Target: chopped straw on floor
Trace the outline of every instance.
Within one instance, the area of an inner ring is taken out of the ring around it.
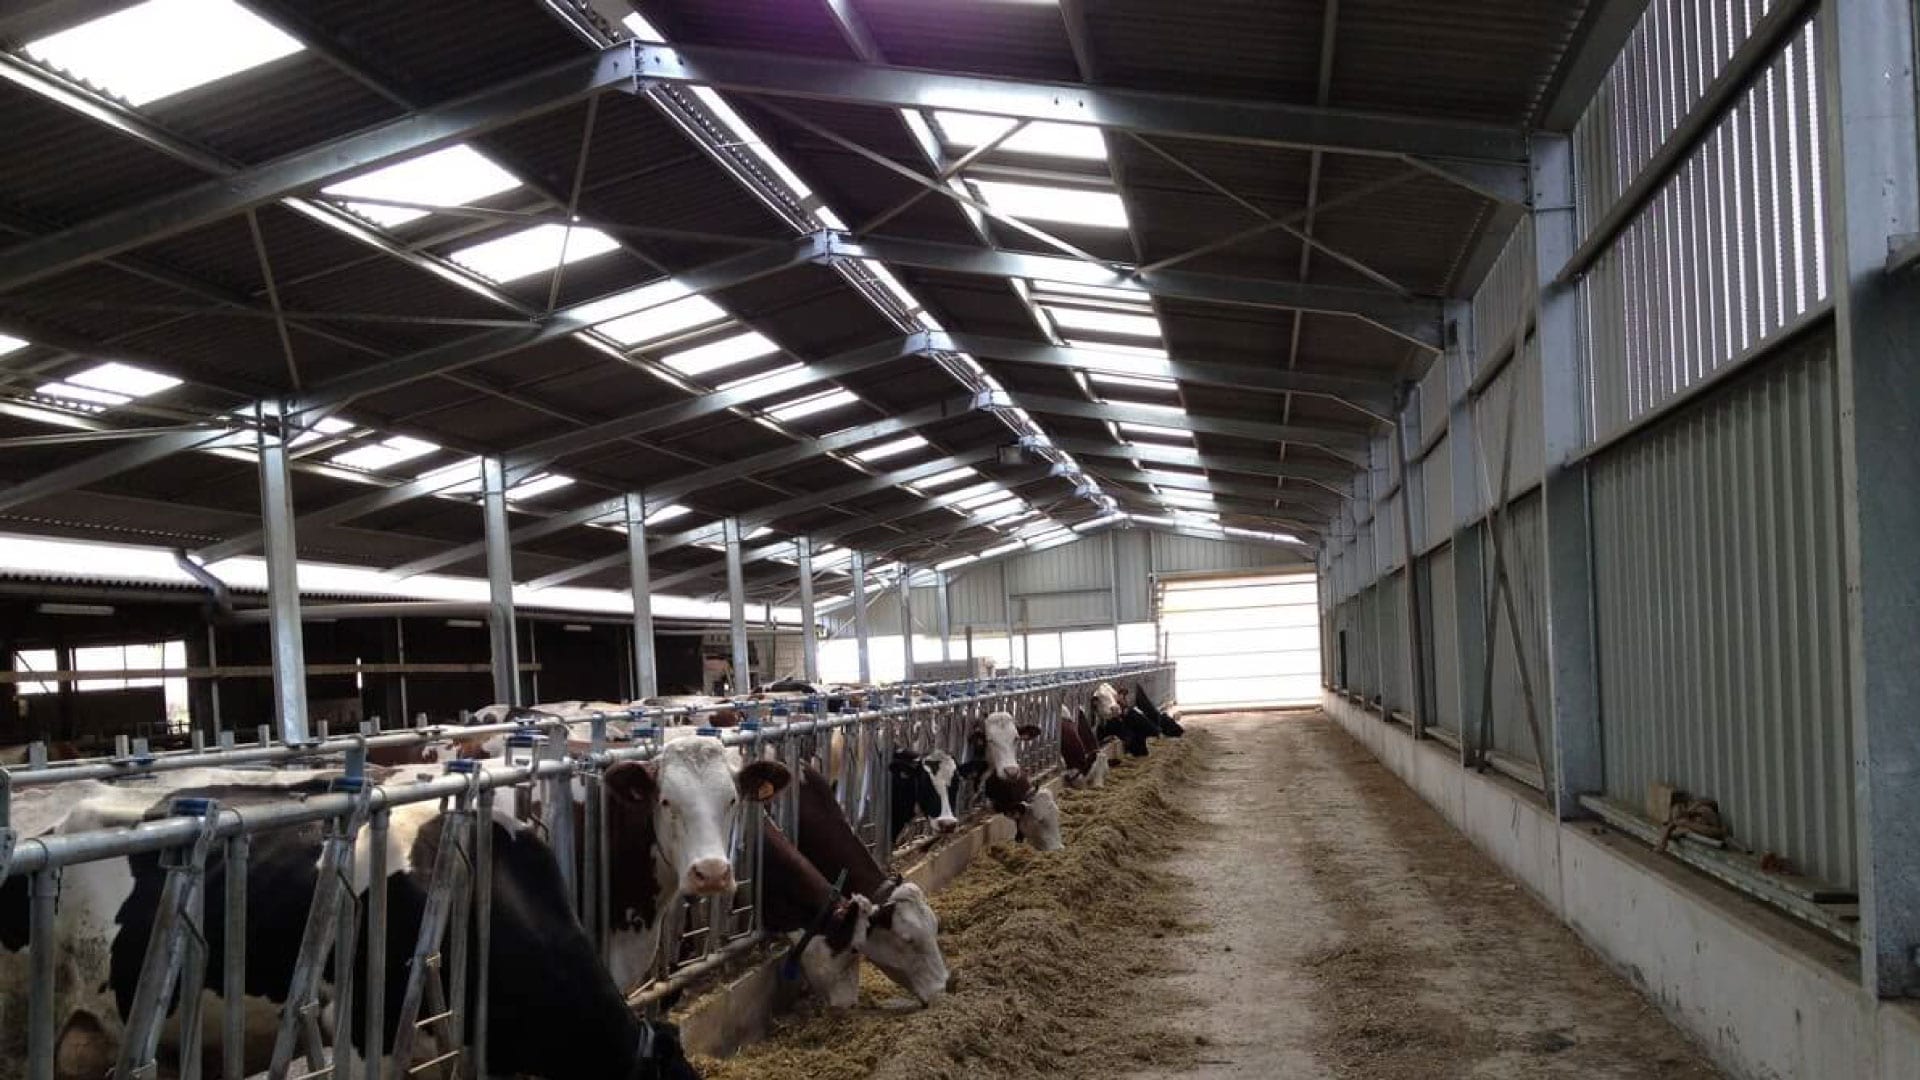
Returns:
[[[1193,930],[1181,901],[1191,884],[1163,869],[1169,854],[1204,825],[1180,808],[1179,794],[1205,762],[1210,737],[1197,731],[1184,739],[1155,742],[1150,758],[1122,765],[1102,791],[1064,791],[1061,800],[1065,850],[1046,854],[1013,843],[994,845],[933,901],[941,919],[943,948],[956,975],[956,988],[927,1010],[902,1011],[881,1005],[901,993],[869,966],[863,976],[862,1005],[848,1012],[805,1012],[780,1021],[769,1038],[729,1059],[697,1062],[708,1080],[824,1080],[868,1076],[881,1080],[987,1080],[1034,1077],[1096,1078],[1147,1066],[1182,1067],[1196,1056],[1193,1036],[1177,1034],[1163,1019],[1175,1012],[1163,996],[1149,1005],[1144,994],[1150,976],[1176,962],[1174,939]]]

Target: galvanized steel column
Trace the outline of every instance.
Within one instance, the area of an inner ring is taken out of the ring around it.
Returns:
[[[624,498],[624,522],[627,532],[630,581],[634,662],[633,689],[636,699],[650,698],[658,695],[656,655],[651,604],[649,559],[647,548],[644,495],[629,492]]]
[[[1472,306],[1464,301],[1449,304],[1447,351],[1441,361],[1447,365],[1449,457],[1453,506],[1451,551],[1454,582],[1454,621],[1447,630],[1455,634],[1460,748],[1463,766],[1475,764],[1478,717],[1484,697],[1485,654],[1492,646],[1489,636],[1492,625],[1487,621],[1483,533],[1479,524],[1482,492],[1471,386],[1477,349]]]
[[[1915,11],[1910,0],[1827,0],[1822,9],[1821,98],[1825,108],[1825,184],[1831,209],[1830,244],[1837,345],[1848,664],[1847,711],[1851,714],[1858,819],[1862,973],[1866,989],[1881,997],[1920,996],[1920,814],[1920,723],[1920,635],[1914,632],[1920,605],[1920,565],[1913,553],[1920,527],[1920,459],[1911,442],[1920,425],[1920,380],[1914,377],[1913,350],[1920,337],[1920,274],[1888,271],[1889,249],[1920,236],[1920,126],[1916,118]]]
[[[900,568],[899,587],[899,606],[903,645],[904,672],[903,680],[909,682],[914,681],[915,673],[912,640],[913,621],[911,599],[911,581],[913,569],[910,563],[899,563]]]
[[[859,681],[863,686],[871,685],[872,681],[869,646],[869,615],[866,591],[866,567],[864,553],[856,549],[852,553],[850,570],[852,578],[852,597],[853,601]]]
[[[750,648],[745,618],[746,601],[741,547],[742,541],[740,524],[737,518],[730,517],[723,520],[723,533],[726,552],[726,574],[729,602],[729,620],[735,695],[750,693],[752,688]]]
[[[810,537],[802,536],[796,539],[796,556],[801,614],[803,659],[803,678],[811,685],[819,680],[817,627],[813,583],[813,547]]]
[[[1544,462],[1545,602],[1547,629],[1545,652],[1549,704],[1545,708],[1551,786],[1548,792],[1562,820],[1585,815],[1578,797],[1604,788],[1597,668],[1593,635],[1594,615],[1591,524],[1587,466],[1577,459],[1585,444],[1585,384],[1577,284],[1556,284],[1557,276],[1578,245],[1573,160],[1568,138],[1538,134],[1532,141],[1532,220],[1537,289],[1535,323],[1541,371]]]
[[[505,470],[503,459],[490,456],[482,458],[480,467],[483,497],[484,529],[490,598],[489,621],[494,699],[498,703],[517,705],[522,704],[518,668],[517,632],[513,593],[511,540],[507,513]]]
[[[935,599],[936,613],[936,626],[940,639],[940,658],[944,663],[951,660],[949,641],[951,636],[948,587],[949,583],[948,573],[937,570]]]
[[[286,434],[280,425],[279,406],[261,405],[259,413],[258,455],[264,554],[268,583],[269,631],[274,690],[275,721],[280,739],[286,743],[299,743],[308,740],[307,690],[297,566],[297,552]]]
[[[1414,517],[1416,482],[1409,461],[1410,455],[1418,451],[1421,435],[1417,426],[1420,414],[1418,400],[1410,396],[1397,413],[1396,423],[1386,436],[1392,441],[1393,460],[1400,475],[1400,519],[1392,524],[1400,530],[1403,555],[1405,633],[1403,639],[1409,683],[1408,702],[1412,734],[1415,739],[1424,738],[1425,726],[1431,720],[1427,665],[1429,651],[1426,647],[1428,628],[1423,617],[1424,606],[1419,595]]]

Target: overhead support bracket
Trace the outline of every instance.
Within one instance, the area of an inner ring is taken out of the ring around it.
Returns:
[[[1409,165],[1501,204],[1517,207],[1527,206],[1529,199],[1529,177],[1525,165],[1480,161],[1430,158],[1408,155],[1403,158]]]

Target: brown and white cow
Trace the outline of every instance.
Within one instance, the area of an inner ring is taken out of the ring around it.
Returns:
[[[1062,849],[1058,808],[1053,795],[1044,789],[1037,789],[1018,762],[1017,741],[1038,738],[1042,731],[1036,724],[1017,725],[1009,712],[998,711],[987,715],[982,729],[988,766],[983,783],[983,791],[995,811],[1014,819],[1018,828],[1018,838],[1024,839],[1037,850],[1049,851]]]

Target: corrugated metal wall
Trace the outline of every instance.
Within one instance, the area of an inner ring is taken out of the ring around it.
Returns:
[[[1456,594],[1452,548],[1448,545],[1437,549],[1421,560],[1420,569],[1425,578],[1430,625],[1441,630],[1430,638],[1433,643],[1433,682],[1437,725],[1457,734],[1460,730],[1459,693],[1460,689],[1458,637],[1447,629],[1456,625]]]
[[[1536,701],[1543,739],[1551,739],[1551,724],[1547,712],[1544,528],[1541,497],[1537,491],[1511,503],[1502,524],[1506,572],[1522,632],[1518,639],[1525,653]],[[1528,763],[1538,763],[1528,726],[1525,695],[1515,648],[1515,634],[1503,603],[1494,610],[1495,640],[1493,675],[1492,748]],[[1493,547],[1489,539],[1483,542],[1486,571],[1491,576]],[[1488,523],[1479,526],[1484,537],[1488,532]],[[1491,581],[1487,582],[1487,595],[1492,596]],[[1479,704],[1473,705],[1477,718]]]
[[[1837,413],[1830,345],[1820,340],[1795,357],[1758,371],[1704,404],[1605,454],[1596,462],[1592,490],[1608,794],[1638,807],[1650,782],[1668,782],[1717,799],[1734,834],[1757,850],[1775,850],[1828,881],[1850,885],[1856,881],[1850,722],[1846,713]]]
[[[1124,623],[1153,621],[1151,533],[1135,530],[1108,532],[1108,536],[1115,547],[1120,622]]]
[[[969,572],[951,575],[949,579],[949,620],[955,636],[962,634],[965,627],[972,626],[976,631],[987,630],[997,633],[1004,633],[1006,616],[1003,587],[1004,563],[990,563]]]
[[[1157,573],[1251,570],[1301,565],[1300,559],[1283,549],[1271,546],[1220,541],[1184,535],[1150,532],[1153,549],[1153,565]]]

